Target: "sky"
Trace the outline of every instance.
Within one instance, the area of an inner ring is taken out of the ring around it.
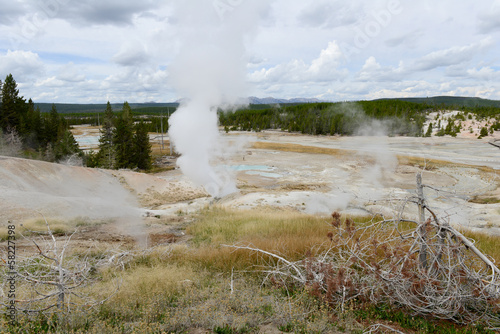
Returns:
[[[500,100],[500,0],[422,0],[418,1],[402,0],[206,0],[206,6],[195,6],[196,0],[189,10],[177,11],[175,2],[190,2],[182,0],[0,0],[0,79],[11,73],[18,84],[21,95],[36,102],[71,103],[172,102],[185,97],[172,80],[181,46],[190,45],[196,50],[195,42],[186,43],[185,22],[189,22],[199,38],[212,33],[207,24],[223,29],[239,29],[238,20],[244,20],[244,12],[259,2],[258,16],[252,11],[251,22],[245,22],[243,51],[236,61],[244,65],[245,90],[240,93],[246,96],[285,98],[315,98],[327,101],[369,100],[379,98],[440,96],[470,96]],[[184,81],[197,80],[195,70]],[[185,20],[193,13],[196,20]],[[203,66],[210,62],[200,61]],[[205,56],[201,49],[199,57]]]

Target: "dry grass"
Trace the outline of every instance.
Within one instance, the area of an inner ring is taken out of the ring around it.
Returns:
[[[16,228],[17,233],[21,233],[26,236],[38,233],[47,233],[47,228],[46,223],[44,219],[29,219],[18,225]],[[48,222],[52,231],[56,235],[62,235],[74,232],[79,224],[77,220],[70,222],[60,219],[48,219]],[[8,235],[7,232],[7,227],[0,227],[0,240],[6,240]]]
[[[303,257],[307,252],[319,248],[327,241],[328,219],[324,217],[306,215],[290,210],[275,210],[271,209],[240,211],[217,207],[201,212],[198,223],[188,227],[187,233],[193,235],[193,243],[202,249],[199,255],[203,261],[220,268],[227,268],[228,264],[235,265],[244,258],[243,252],[234,252],[229,249],[220,247],[221,244],[250,244],[256,247],[279,253],[291,258]],[[248,260],[242,262],[239,267],[249,265]]]
[[[297,144],[287,143],[259,142],[254,142],[251,148],[258,149],[263,149],[279,151],[292,152],[298,153],[319,154],[324,154],[336,156],[343,156],[356,154],[356,151],[338,149],[318,147],[314,146],[309,146]]]
[[[497,266],[500,264],[500,236],[477,232],[467,231],[465,230],[460,232],[468,238],[475,240],[475,244],[478,249],[488,256],[494,259]]]
[[[87,125],[89,126],[81,127],[72,127],[71,130],[72,134],[75,135],[83,135],[89,133],[93,133],[99,135],[101,127],[99,126],[93,126]]]
[[[139,198],[141,206],[151,208],[156,208],[169,203],[175,203],[194,200],[200,198],[206,197],[209,195],[207,193],[201,190],[194,189],[190,190],[183,189],[180,185],[179,187],[172,187],[167,191],[163,192],[159,192],[154,190],[148,189],[148,191],[140,195]]]
[[[480,196],[473,196],[469,201],[469,202],[477,204],[495,204],[500,203],[500,199],[496,197]]]
[[[439,168],[452,166],[455,167],[476,169],[484,173],[496,175],[496,170],[490,167],[484,166],[479,166],[442,160],[411,156],[399,155],[397,157],[400,165],[406,165],[413,166],[430,171],[435,170]]]
[[[152,146],[152,154],[153,156],[157,156],[170,155],[170,143],[168,140],[164,140],[163,148],[160,142],[151,142]]]
[[[187,333],[195,328],[210,330],[218,328],[228,328],[227,333],[258,333],[264,323],[276,329],[280,328],[299,333],[314,333],[334,332],[339,328],[362,332],[362,326],[354,320],[354,313],[336,314],[336,320],[332,320],[332,311],[319,301],[311,297],[306,290],[287,291],[280,288],[261,285],[261,277],[255,277],[261,266],[269,264],[270,259],[244,250],[237,251],[220,245],[225,244],[250,244],[255,247],[281,254],[291,260],[299,260],[318,253],[331,244],[327,236],[331,228],[331,217],[305,215],[294,211],[267,209],[241,211],[214,206],[201,211],[196,218],[196,222],[185,231],[193,237],[189,243],[165,245],[137,255],[126,262],[124,267],[103,268],[96,273],[100,281],[87,288],[96,299],[105,298],[115,289],[117,282],[122,281],[119,291],[101,306],[83,313],[69,315],[59,333]],[[478,241],[478,247],[500,261],[500,250],[496,250],[499,238],[485,235],[473,235]],[[35,321],[23,321],[20,328],[30,328]],[[355,221],[362,226],[368,219],[357,217]],[[95,257],[100,257],[106,250],[97,248]],[[37,332],[36,328],[25,332]],[[345,321],[352,323],[346,327]]]
[[[187,233],[193,236],[191,242],[197,247],[173,252],[173,258],[177,261],[183,261],[212,270],[227,272],[233,270],[247,270],[251,268],[256,271],[273,263],[274,259],[244,250],[236,250],[221,245],[249,245],[253,247],[279,254],[290,260],[300,260],[320,253],[332,246],[327,234],[331,228],[330,223],[331,217],[308,215],[295,211],[282,209],[236,210],[218,207],[213,207],[200,213],[197,223],[188,227]],[[367,218],[356,218],[361,224],[366,222]]]
[[[194,270],[188,265],[171,265],[165,264],[161,266],[137,268],[124,273],[123,285],[118,294],[113,298],[111,303],[107,303],[98,311],[103,318],[113,317],[120,323],[125,333],[185,333],[194,328],[214,329],[226,327],[232,329],[231,333],[257,332],[260,324],[273,322],[275,327],[287,325],[292,319],[296,325],[321,331],[332,326],[325,308],[321,313],[317,311],[320,304],[304,292],[292,298],[283,296],[277,291],[262,288],[259,281],[253,280],[236,273],[231,277],[228,273],[218,274],[211,272]],[[307,319],[308,312],[315,312],[315,319]],[[113,285],[102,285],[104,292]]]
[[[311,191],[326,190],[330,189],[326,183],[306,183],[308,184],[302,183],[289,183],[285,184],[279,185],[279,190],[282,191]]]
[[[152,266],[139,266],[129,269],[121,276],[122,282],[119,291],[112,299],[112,303],[107,307],[124,319],[134,319],[134,310],[141,305],[146,305],[155,300],[169,300],[175,296],[183,293],[189,282],[198,281],[199,277],[191,268],[180,265],[163,263]],[[97,286],[95,293],[103,299],[109,295],[110,291],[114,290],[117,282],[110,271],[106,275],[109,280]]]

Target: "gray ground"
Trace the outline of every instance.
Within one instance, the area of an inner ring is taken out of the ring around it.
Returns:
[[[483,140],[459,138],[351,137],[317,137],[269,131],[256,134],[230,133],[226,138],[249,137],[248,148],[240,152],[224,163],[236,180],[239,192],[214,200],[201,188],[191,183],[178,169],[154,175],[146,175],[128,171],[109,171],[76,167],[5,157],[0,157],[0,211],[1,225],[7,224],[7,220],[20,222],[37,216],[88,217],[95,219],[115,218],[124,222],[114,232],[125,234],[141,233],[133,228],[144,223],[159,234],[166,222],[182,224],[191,214],[204,206],[216,204],[245,209],[263,206],[284,207],[309,213],[328,214],[335,210],[349,213],[394,215],[400,211],[402,201],[415,193],[415,174],[422,170],[424,183],[432,187],[424,190],[431,207],[453,224],[500,235],[500,204],[476,204],[468,201],[473,198],[499,198],[498,179],[496,170],[500,165],[500,151]],[[298,145],[307,146],[302,153],[254,147],[252,143],[277,143],[294,148]],[[411,217],[416,214],[415,209],[409,206],[405,214]],[[425,160],[405,160],[401,157],[416,157],[428,159],[428,166]],[[316,152],[314,148],[340,150],[329,152]],[[431,163],[432,159],[442,160],[439,164]]]

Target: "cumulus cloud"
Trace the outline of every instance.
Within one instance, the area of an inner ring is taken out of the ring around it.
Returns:
[[[8,50],[6,54],[0,54],[0,76],[3,80],[7,74],[12,74],[16,80],[24,80],[30,77],[42,74],[44,66],[38,54],[30,51],[12,51]]]
[[[486,66],[487,67],[475,68],[474,68],[467,70],[467,74],[472,78],[482,80],[489,81],[498,78],[499,73],[490,67]]]
[[[244,40],[239,47],[247,49],[250,56],[242,61],[246,64],[240,72],[231,75],[245,76],[254,89],[249,95],[286,98],[315,96],[334,101],[368,99],[372,97],[417,96],[453,94],[475,94],[500,99],[500,87],[497,83],[500,21],[500,0],[455,2],[451,0],[410,2],[399,0],[348,1],[334,0],[274,0],[257,25],[252,26],[254,38]],[[236,20],[235,29],[246,29],[251,18],[244,10],[255,1],[207,0],[201,7],[191,0],[186,1],[186,12],[174,13],[174,1],[91,0],[78,2],[67,0],[0,0],[0,79],[11,72],[22,89],[23,96],[42,97],[48,102],[60,102],[49,98],[58,96],[69,102],[105,102],[106,96],[129,101],[172,101],[182,96],[165,83],[172,74],[165,71],[179,47],[176,43],[180,22],[190,17],[196,17],[202,23],[211,17]],[[370,35],[364,48],[357,45],[359,34]],[[398,4],[398,13],[387,17],[380,14]],[[344,46],[357,47],[350,58],[346,56],[350,49]],[[35,83],[46,83],[46,91]],[[204,30],[203,35],[210,40],[210,33]],[[213,76],[222,75],[215,70]]]
[[[136,67],[131,66],[123,68],[119,68],[114,72],[102,80],[98,82],[99,90],[105,94],[102,100],[139,102],[160,101],[158,102],[167,101],[165,87],[169,76],[166,70],[152,66],[148,66]]]
[[[379,64],[374,56],[370,56],[365,62],[361,69],[357,74],[356,79],[362,81],[368,82],[369,81],[373,82],[394,81],[401,80],[404,74],[403,65],[401,62],[398,67],[390,67],[386,66],[384,67]]]
[[[347,75],[347,70],[339,68],[343,57],[342,53],[337,43],[334,41],[328,44],[327,48],[321,51],[319,57],[315,59],[309,64],[300,59],[294,59],[287,63],[278,65],[267,69],[262,69],[251,74],[250,79],[255,82],[261,82],[265,81],[270,82],[290,83],[305,82],[316,82],[333,81],[341,79]]]
[[[123,45],[120,51],[112,57],[113,62],[117,63],[123,66],[137,66],[144,65],[147,61],[148,57],[147,52],[143,44],[137,41],[133,42],[130,41]]]

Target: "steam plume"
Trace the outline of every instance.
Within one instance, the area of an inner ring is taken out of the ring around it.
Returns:
[[[259,17],[268,5],[268,1],[231,1],[227,3],[223,1],[190,0],[176,2],[175,15],[178,19],[179,52],[170,69],[171,77],[179,95],[186,98],[170,119],[169,135],[177,152],[182,155],[177,162],[183,173],[196,183],[204,187],[213,197],[219,197],[236,191],[235,182],[229,172],[212,166],[224,154],[218,129],[217,108],[226,105],[235,105],[244,94],[245,88],[246,63],[244,41],[247,36],[253,32]]]

